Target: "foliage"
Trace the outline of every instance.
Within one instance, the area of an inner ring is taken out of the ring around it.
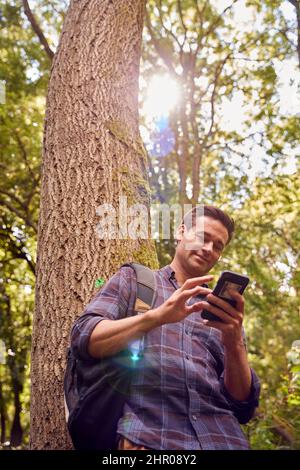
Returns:
[[[1,442],[17,447],[28,443],[29,415],[29,361],[33,299],[39,195],[42,133],[46,88],[49,75],[50,62],[41,49],[39,42],[28,23],[22,10],[21,2],[8,2],[0,1],[0,20],[2,32],[0,42],[0,79],[5,85],[5,103],[0,105],[1,142],[0,147],[1,162],[0,185],[0,283],[1,297],[0,336],[2,348],[2,359],[0,367],[1,405],[1,413],[2,423]]]
[[[240,208],[233,212],[238,226],[231,245],[223,257],[219,269],[230,269],[240,272],[247,272],[251,280],[250,286],[246,295],[246,314],[245,325],[248,339],[249,359],[261,379],[262,385],[261,404],[257,418],[249,426],[248,432],[254,448],[299,448],[299,416],[295,412],[294,393],[288,384],[293,379],[287,359],[291,362],[291,353],[288,353],[292,343],[300,337],[299,313],[299,255],[300,241],[298,228],[300,211],[299,202],[300,191],[298,177],[294,175],[281,175],[256,180]],[[229,191],[226,184],[224,192]],[[219,196],[222,202],[222,192]]]
[[[282,2],[277,1],[261,2],[247,2],[247,10],[239,10],[239,2],[200,1],[150,0],[148,4],[144,52],[143,76],[148,78],[156,74],[166,74],[178,83],[182,97],[169,117],[169,126],[174,136],[173,149],[166,155],[157,156],[157,142],[162,146],[153,123],[144,122],[150,136],[147,149],[153,153],[151,173],[154,196],[158,199],[176,200],[179,191],[179,203],[196,202],[211,197],[218,189],[216,178],[235,171],[236,186],[244,186],[252,165],[256,163],[254,153],[258,153],[265,162],[265,167],[271,168],[281,160],[292,157],[291,145],[299,145],[296,138],[299,120],[294,114],[287,115],[282,106],[280,66],[283,59],[295,72],[296,66],[294,59],[296,51],[290,39],[296,37],[296,30],[285,17],[282,8]],[[224,109],[229,113],[238,113],[238,118],[229,123],[224,120]],[[247,16],[244,21],[238,16],[246,12]],[[289,137],[289,129],[294,129]]]

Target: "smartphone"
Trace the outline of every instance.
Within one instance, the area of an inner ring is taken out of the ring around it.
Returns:
[[[229,271],[223,271],[220,276],[216,285],[212,292],[212,294],[226,301],[234,307],[236,306],[236,301],[229,295],[228,289],[234,290],[242,294],[247,286],[249,282],[249,278],[247,276],[241,275],[237,273]],[[212,313],[207,310],[203,310],[201,314],[202,318],[212,321],[222,321],[221,319]]]

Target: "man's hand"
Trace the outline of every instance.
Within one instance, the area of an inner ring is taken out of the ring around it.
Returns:
[[[204,322],[207,326],[215,328],[222,332],[222,340],[225,347],[229,349],[244,347],[243,343],[242,328],[244,313],[244,299],[242,295],[233,290],[228,290],[233,299],[236,300],[236,307],[231,306],[229,303],[212,294],[208,294],[207,298],[211,303],[204,301],[201,302],[200,309],[205,309],[214,314],[222,320],[221,322],[204,320]]]
[[[200,286],[204,283],[211,282],[213,278],[212,274],[200,277],[189,279],[178,289],[161,305],[150,312],[158,326],[168,323],[175,323],[182,320],[194,311],[200,310],[202,303],[201,301],[189,306],[186,303],[190,298],[198,294],[206,295],[211,293],[213,290]]]
[[[229,303],[211,294],[207,295],[207,299],[216,305],[212,305],[205,301],[201,303],[203,307],[220,318],[222,322],[211,321],[203,320],[206,325],[217,329],[222,332],[222,341],[224,345],[225,353],[224,381],[226,389],[234,399],[244,401],[249,398],[251,387],[251,371],[248,363],[246,349],[244,345],[242,331],[242,326],[244,314],[244,299],[242,295],[233,290],[229,290],[231,296],[236,302],[236,308],[232,307]]]

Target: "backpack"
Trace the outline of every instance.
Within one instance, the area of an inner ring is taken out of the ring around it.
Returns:
[[[143,338],[131,343],[131,347],[112,356],[96,359],[83,360],[75,357],[70,347],[67,353],[67,363],[64,378],[64,394],[67,425],[75,450],[110,450],[116,448],[116,434],[118,422],[123,413],[124,405],[129,394],[132,380],[142,366],[138,360],[143,350]],[[134,304],[134,315],[143,313],[153,307],[156,296],[156,286],[154,274],[150,269],[137,263],[127,263],[121,266],[131,266],[135,271],[137,279],[137,293]]]

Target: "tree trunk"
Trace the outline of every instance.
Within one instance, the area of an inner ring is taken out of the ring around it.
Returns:
[[[5,314],[7,325],[6,339],[9,349],[14,353],[7,357],[6,363],[10,372],[11,384],[14,400],[14,415],[10,433],[10,447],[17,447],[22,444],[23,430],[21,420],[21,402],[20,397],[23,390],[24,382],[24,367],[26,360],[26,354],[24,355],[25,350],[21,350],[23,354],[19,354],[18,348],[20,346],[15,339],[14,333],[14,323],[11,306],[11,298],[4,290],[3,297],[5,301]],[[2,390],[0,390],[1,416],[1,424],[3,427],[2,420],[2,416],[3,414],[4,432],[5,435],[5,425],[6,417],[5,402],[3,401],[3,413],[2,410],[2,400],[4,400],[2,394]]]
[[[184,205],[188,203],[188,199],[186,189],[187,191],[187,166],[189,158],[189,139],[187,123],[186,109],[186,105],[184,99],[180,106],[179,119],[182,136],[180,140],[179,139],[180,145],[180,153],[179,157],[180,161],[180,165],[179,169],[180,179],[179,202],[183,209]]]
[[[23,431],[20,418],[21,410],[20,394],[22,393],[23,385],[19,381],[18,374],[16,370],[16,364],[15,366],[15,370],[12,371],[13,376],[12,381],[14,397],[14,416],[10,434],[10,445],[15,448],[21,444],[23,435]]]
[[[0,382],[0,409],[1,425],[0,442],[2,445],[5,441],[6,443],[6,427],[7,415],[6,410],[4,397],[3,395],[2,382]]]
[[[41,203],[38,236],[36,303],[32,344],[31,449],[64,449],[70,447],[65,424],[62,382],[65,364],[65,356],[71,325],[95,292],[95,280],[100,277],[108,279],[124,261],[133,259],[154,267],[157,262],[153,241],[146,239],[99,239],[96,228],[99,220],[95,210],[100,204],[109,203],[118,211],[119,195],[127,196],[128,207],[134,203],[142,203],[149,208],[150,196],[147,171],[147,157],[139,134],[138,117],[138,79],[145,0],[72,0],[66,16],[59,46],[54,58],[48,93],[44,137]]]

